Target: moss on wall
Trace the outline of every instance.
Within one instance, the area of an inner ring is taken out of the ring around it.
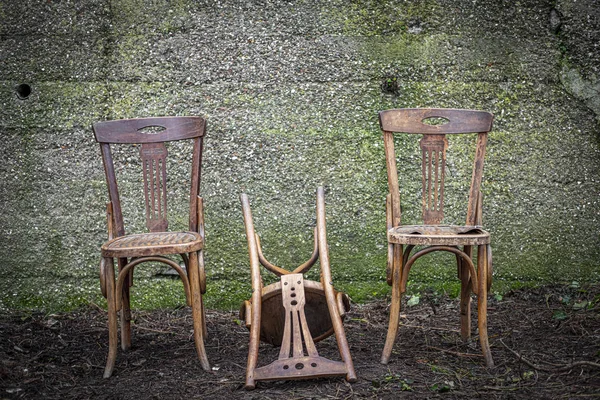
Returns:
[[[495,113],[495,124],[489,140],[484,179],[484,223],[493,235],[496,290],[561,281],[599,280],[600,128],[591,109],[564,90],[564,66],[578,67],[579,57],[565,58],[577,43],[547,28],[552,2],[480,0],[475,4],[447,1],[331,1],[318,8],[301,1],[288,3],[104,0],[41,2],[30,0],[2,9],[3,30],[0,45],[0,133],[5,144],[0,149],[0,193],[5,210],[0,217],[2,244],[0,248],[0,309],[70,309],[89,303],[105,305],[97,284],[98,248],[105,238],[104,206],[106,195],[102,165],[90,125],[98,120],[163,115],[201,115],[208,119],[202,189],[206,207],[207,241],[208,307],[236,309],[241,299],[250,296],[249,269],[239,198],[241,191],[248,193],[266,256],[277,264],[292,269],[311,255],[316,186],[325,185],[330,253],[335,284],[358,302],[390,294],[384,278],[386,250],[384,203],[387,187],[382,142],[377,120],[378,110],[402,107],[446,107],[483,109]],[[133,305],[144,308],[173,307],[184,304],[180,281],[164,275],[160,266],[137,267]],[[447,222],[461,223],[465,218],[464,202],[469,181],[472,139],[452,139],[448,155]],[[414,137],[397,137],[404,221],[417,223],[420,210],[418,143]],[[117,154],[128,232],[143,230],[139,164],[134,147],[124,147]],[[421,260],[410,274],[410,291],[431,289],[456,294],[458,289],[452,257],[442,255]],[[189,146],[176,144],[170,150],[173,183],[186,179],[189,169]],[[172,186],[171,228],[185,229],[185,185]],[[18,83],[30,83],[32,94],[20,100],[13,91]],[[395,82],[394,91],[383,93],[382,84],[389,78]],[[580,14],[571,10],[566,24],[575,22]],[[19,10],[31,10],[24,25]],[[591,79],[589,69],[582,69],[584,79]]]

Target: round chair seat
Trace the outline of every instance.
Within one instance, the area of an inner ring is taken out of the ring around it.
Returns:
[[[479,226],[434,225],[404,225],[389,229],[387,235],[390,243],[413,245],[445,245],[449,246],[464,245],[482,245],[490,243],[490,234]]]
[[[263,288],[262,304],[261,311],[261,325],[260,340],[264,342],[277,346],[281,345],[283,338],[285,318],[285,309],[282,302],[281,282],[276,282]],[[304,307],[305,314],[310,333],[315,342],[325,339],[333,333],[333,327],[327,305],[325,294],[320,283],[308,280],[304,280],[304,290],[306,301]],[[350,305],[348,297],[343,293],[343,306],[346,312],[350,310]],[[245,319],[245,307],[241,306],[240,319]],[[337,298],[339,292],[334,292]]]
[[[202,237],[197,232],[152,232],[150,233],[135,234],[118,237],[106,242],[101,248],[103,257],[136,257],[156,255],[178,254],[201,250],[203,247]]]

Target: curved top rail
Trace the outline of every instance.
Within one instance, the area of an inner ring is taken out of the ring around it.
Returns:
[[[415,108],[411,109],[392,109],[379,112],[379,120],[382,131],[421,134],[449,134],[472,133],[488,132],[492,129],[493,114],[484,111],[457,109],[421,108]],[[426,124],[424,121],[431,118],[441,118],[447,122],[435,125]]]
[[[319,250],[318,235],[317,226],[314,229],[314,245],[313,252],[310,259],[305,262],[295,269],[292,273],[299,273],[303,274],[309,270],[316,262],[319,258]]]
[[[188,116],[186,117],[159,117],[115,120],[98,122],[93,125],[94,134],[97,142],[104,143],[154,143],[194,138],[204,136],[205,132],[206,122],[203,118],[196,116]],[[144,128],[159,128],[157,132],[144,132]]]
[[[267,260],[263,254],[259,236],[255,232],[255,239],[257,246],[258,257],[261,264],[276,275],[280,276],[292,273],[286,270],[271,263]]]
[[[314,233],[314,247],[313,252],[309,260],[308,260],[296,268],[292,271],[289,271],[283,268],[277,266],[268,261],[264,255],[261,246],[259,236],[255,232],[255,239],[256,239],[258,255],[260,263],[266,268],[278,276],[289,274],[296,274],[298,273],[303,274],[309,270],[316,262],[319,258],[319,252],[317,236],[317,229],[315,226]]]

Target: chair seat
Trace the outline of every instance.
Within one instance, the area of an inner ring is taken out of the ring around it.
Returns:
[[[490,243],[490,234],[479,226],[434,225],[404,225],[388,229],[388,242],[392,243],[412,245],[444,245],[448,246],[465,245],[482,245]]]
[[[282,297],[281,282],[275,282],[263,288],[262,295],[262,305],[260,339],[262,341],[276,346],[280,346],[283,340],[286,317],[286,311],[282,303]],[[334,333],[332,322],[330,316],[324,291],[322,285],[318,282],[307,280],[303,280],[304,290],[306,298],[306,302],[304,306],[307,323],[312,337],[315,342],[319,342]],[[338,305],[339,310],[343,320],[345,314],[350,310],[350,305],[348,296],[340,292],[334,291],[336,298],[343,303]],[[247,320],[246,309],[243,304],[240,310],[240,319]]]
[[[203,246],[202,236],[195,232],[153,232],[151,233],[133,234],[115,238],[104,243],[101,249],[102,257],[136,257],[158,255],[179,254],[202,250]]]

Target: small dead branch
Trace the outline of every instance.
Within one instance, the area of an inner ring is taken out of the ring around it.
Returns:
[[[432,346],[427,346],[427,348],[428,348],[440,351],[457,356],[462,357],[474,357],[478,358],[479,357],[483,357],[483,355],[481,354],[475,354],[458,352],[444,349]]]
[[[516,356],[522,362],[535,370],[553,373],[569,371],[573,368],[587,366],[593,368],[600,369],[600,364],[595,362],[587,361],[578,361],[568,364],[561,365],[556,368],[550,368],[544,367],[537,365],[523,357],[523,356],[509,347],[500,339],[500,343],[508,350]]]
[[[138,325],[134,325],[136,329],[148,331],[156,333],[165,334],[174,334],[174,332],[170,331],[161,330],[157,329],[154,329]]]
[[[499,386],[483,386],[484,389],[498,391],[515,391],[520,389],[520,387],[516,386],[501,387]]]
[[[107,314],[106,310],[95,303],[90,301],[88,304],[93,308],[99,311],[103,314]]]
[[[456,329],[441,328],[435,327],[428,327],[420,325],[414,325],[400,324],[400,327],[404,327],[411,328],[426,330],[434,330],[452,332],[456,333],[460,333],[460,331]]]

